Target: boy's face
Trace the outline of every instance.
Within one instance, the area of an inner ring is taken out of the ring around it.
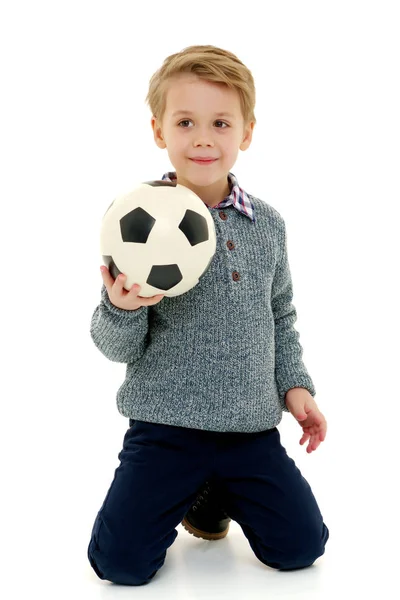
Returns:
[[[238,92],[222,84],[202,80],[192,74],[182,74],[170,81],[168,88],[165,113],[161,124],[156,118],[152,117],[151,122],[156,143],[161,148],[167,148],[169,158],[177,173],[177,182],[191,189],[201,197],[204,202],[210,206],[218,204],[230,192],[226,176],[236,161],[239,149],[245,150],[250,146],[254,122],[245,127]],[[193,157],[210,157],[218,159],[208,164],[199,164],[193,161]]]

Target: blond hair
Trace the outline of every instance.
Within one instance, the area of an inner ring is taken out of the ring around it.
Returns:
[[[171,79],[183,73],[192,73],[204,80],[225,84],[232,89],[236,89],[239,94],[242,113],[245,125],[252,121],[256,122],[254,111],[255,103],[255,86],[253,77],[250,71],[233,53],[211,45],[195,45],[187,47],[181,51],[167,57],[160,68],[154,73],[150,80],[148,93],[145,100],[148,104],[153,115],[161,122],[164,116],[166,105],[166,96],[168,89],[168,84]]]

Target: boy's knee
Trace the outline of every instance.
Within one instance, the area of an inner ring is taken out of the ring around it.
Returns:
[[[323,524],[322,536],[318,531],[313,535],[310,531],[303,541],[299,543],[297,547],[287,551],[280,556],[278,560],[273,562],[269,561],[262,561],[272,568],[282,571],[288,571],[306,568],[311,566],[316,560],[324,554],[325,550],[325,545],[329,537],[329,531],[325,524]]]
[[[88,557],[90,564],[98,577],[103,580],[106,580],[116,584],[138,586],[149,583],[162,565],[163,560],[156,570],[149,563],[145,563],[142,558],[133,556],[126,556],[122,557],[117,555],[113,558],[102,555],[93,538],[88,546]]]
[[[320,557],[325,553],[325,545],[329,537],[329,531],[325,524],[323,524],[322,536],[319,532],[315,532],[314,535],[308,536],[305,542],[303,549],[298,552],[297,555],[291,557],[289,556],[278,569],[283,571],[306,568],[310,566]]]

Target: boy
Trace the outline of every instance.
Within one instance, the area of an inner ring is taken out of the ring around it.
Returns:
[[[199,537],[224,537],[230,517],[239,523],[259,561],[275,569],[290,570],[309,566],[324,553],[329,534],[310,487],[280,442],[278,428],[283,411],[291,412],[303,429],[301,445],[308,441],[308,453],[314,451],[326,436],[326,420],[316,405],[314,385],[303,363],[299,335],[293,326],[297,316],[292,301],[292,284],[288,262],[285,222],[279,213],[269,205],[245,192],[230,171],[239,153],[250,146],[254,124],[255,89],[251,73],[233,53],[211,46],[192,46],[167,58],[151,80],[147,99],[153,114],[151,121],[155,143],[167,152],[176,170],[163,175],[164,180],[175,181],[193,190],[209,208],[217,233],[217,249],[210,266],[197,285],[185,294],[171,298],[160,295],[142,298],[137,284],[128,291],[123,288],[124,274],[114,280],[104,267],[101,300],[92,317],[91,335],[95,344],[109,360],[127,363],[126,378],[117,395],[118,411],[130,419],[113,481],[95,521],[88,549],[89,560],[98,577],[121,584],[136,585],[147,584],[164,564],[167,551],[177,536],[176,526],[181,522]]]

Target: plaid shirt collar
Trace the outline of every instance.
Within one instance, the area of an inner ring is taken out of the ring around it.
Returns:
[[[232,205],[240,212],[249,218],[253,223],[255,222],[254,205],[249,196],[238,184],[237,179],[233,173],[229,172],[228,175],[228,180],[230,189],[230,193],[217,205],[212,208],[224,208],[230,205]],[[166,173],[162,176],[162,180],[174,182],[177,180],[176,171],[171,171]]]

